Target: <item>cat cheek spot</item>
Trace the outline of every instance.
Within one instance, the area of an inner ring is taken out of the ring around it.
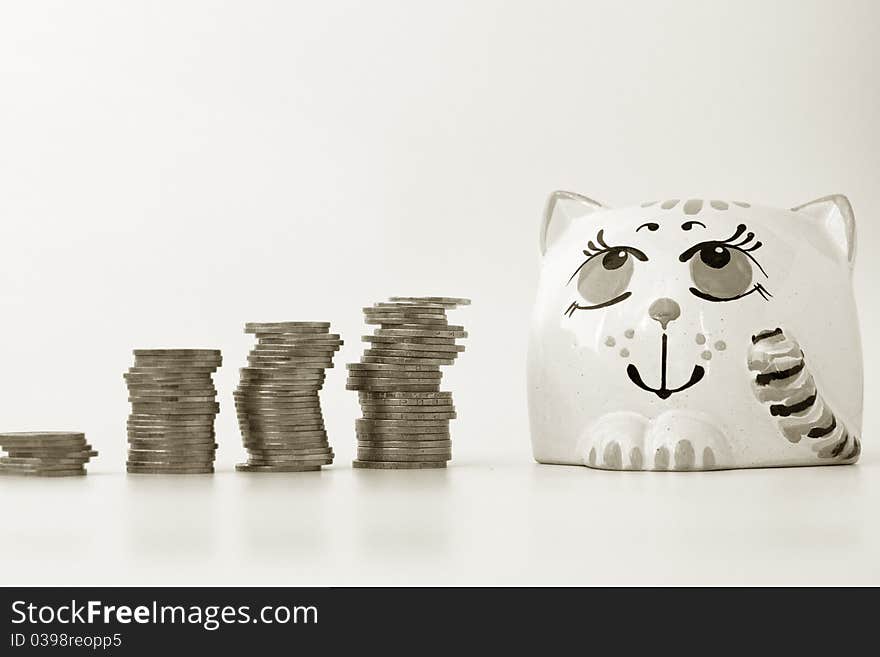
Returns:
[[[695,338],[696,342],[698,345],[702,345],[706,343],[706,337],[703,333],[698,333]]]
[[[715,349],[718,351],[722,351],[726,350],[727,346],[725,342],[721,340],[720,340],[716,342],[715,343]]]
[[[626,338],[631,339],[634,337],[634,333],[635,333],[634,329],[629,328],[625,330],[624,334]]]
[[[701,354],[701,358],[706,361],[711,360],[712,356],[712,352],[708,350],[704,350]]]
[[[605,341],[605,345],[609,347],[613,347],[616,345],[616,341],[614,337],[610,336],[608,336]]]
[[[619,353],[621,357],[625,358],[629,357],[630,353],[628,349],[626,348],[622,348]]]

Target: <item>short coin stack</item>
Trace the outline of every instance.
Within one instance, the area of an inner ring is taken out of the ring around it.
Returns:
[[[73,432],[15,432],[0,434],[0,446],[7,454],[0,458],[0,475],[19,475],[49,477],[81,476],[86,474],[85,465],[90,459],[98,454],[87,442],[83,433]]]
[[[364,310],[366,323],[379,325],[374,334],[361,338],[371,344],[364,352],[360,363],[348,364],[347,389],[358,390],[363,417],[355,421],[359,448],[353,467],[376,469],[410,469],[443,468],[451,457],[449,420],[456,417],[451,392],[439,391],[442,374],[439,366],[451,365],[464,347],[455,343],[456,339],[468,336],[462,327],[447,324],[446,311],[471,302],[467,299],[438,297],[391,297],[389,302],[378,303]]]
[[[257,343],[248,356],[248,366],[241,369],[240,385],[234,394],[239,424],[249,457],[247,463],[237,465],[236,470],[244,472],[293,472],[316,471],[333,462],[333,452],[327,440],[318,392],[323,386],[326,368],[331,368],[333,355],[343,343],[339,335],[329,333],[330,324],[326,322],[279,322],[275,323],[247,323],[244,332],[256,335]]]
[[[215,444],[214,419],[219,410],[212,375],[222,364],[221,351],[212,349],[135,349],[135,365],[124,376],[127,383],[132,410],[128,419],[127,430],[129,445],[127,471],[134,474],[209,474],[214,472]]]

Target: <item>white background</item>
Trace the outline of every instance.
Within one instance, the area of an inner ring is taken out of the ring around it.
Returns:
[[[0,300],[3,314],[0,418],[3,430],[80,429],[101,453],[85,481],[1,480],[0,554],[7,583],[778,583],[880,583],[878,502],[876,336],[880,187],[879,4],[866,2],[14,2],[0,6]],[[544,197],[555,188],[576,190],[615,206],[661,197],[738,198],[786,208],[836,191],[849,195],[859,221],[860,253],[856,276],[866,360],[864,459],[854,468],[669,475],[624,475],[535,465],[530,457],[524,375],[527,327],[537,274],[537,230]],[[475,304],[452,315],[469,329],[468,352],[444,375],[460,413],[453,425],[455,460],[447,473],[352,472],[356,393],[344,391],[344,364],[359,358],[362,307],[392,294],[469,295]],[[328,320],[347,340],[322,396],[336,464],[319,475],[248,477],[230,471],[243,455],[230,397],[252,339],[242,333],[245,321]],[[218,475],[182,481],[123,476],[127,403],[122,376],[134,347],[221,348]]]

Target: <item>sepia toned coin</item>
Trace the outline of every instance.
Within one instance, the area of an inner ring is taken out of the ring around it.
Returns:
[[[175,475],[198,474],[213,474],[214,470],[213,465],[207,466],[178,467],[170,466],[147,466],[136,464],[128,464],[127,469],[128,474],[162,474]]]
[[[413,329],[407,328],[379,328],[375,330],[375,335],[380,336],[398,338],[404,338],[410,340],[417,338],[429,339],[454,338],[466,338],[468,335],[463,327],[450,325],[441,329],[427,329],[417,328]]]
[[[383,420],[447,420],[455,419],[457,415],[453,412],[447,413],[392,413],[371,411],[366,409],[362,409],[362,414],[364,419]]]
[[[400,448],[416,449],[421,448],[430,448],[451,450],[451,439],[428,440],[369,440],[363,439],[358,441],[358,448],[363,448],[367,449]]]
[[[278,473],[312,472],[321,470],[321,465],[253,465],[246,463],[236,465],[236,471],[243,472]]]
[[[399,302],[419,304],[420,303],[428,303],[453,307],[471,305],[471,300],[466,298],[427,296],[423,297],[393,296],[389,298],[391,302]]]
[[[433,469],[446,468],[446,461],[426,462],[407,462],[403,461],[395,462],[386,462],[372,461],[354,460],[351,465],[357,469],[378,469],[382,470],[409,469]]]

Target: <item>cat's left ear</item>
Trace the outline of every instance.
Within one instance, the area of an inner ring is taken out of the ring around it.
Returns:
[[[854,212],[848,198],[841,194],[833,194],[793,208],[793,211],[802,212],[807,214],[820,223],[833,242],[847,259],[851,267],[854,263],[856,252],[856,232]]]

